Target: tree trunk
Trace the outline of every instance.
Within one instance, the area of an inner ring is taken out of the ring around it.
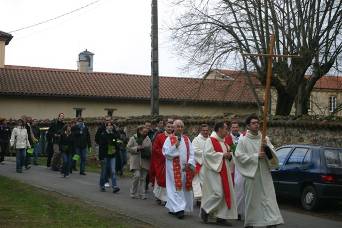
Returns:
[[[277,91],[278,96],[277,100],[276,109],[276,115],[286,116],[290,115],[291,111],[294,101],[294,97],[293,97],[289,94],[285,92],[283,92]]]
[[[311,90],[312,88],[307,86],[308,82],[309,81],[305,81],[299,85],[298,88],[295,105],[296,105],[296,116],[298,116],[307,115],[308,113],[309,104],[310,100],[310,96]]]

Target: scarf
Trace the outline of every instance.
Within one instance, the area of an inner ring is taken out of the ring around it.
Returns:
[[[173,169],[175,184],[176,191],[182,191],[183,186],[182,185],[182,173],[180,161],[180,156],[176,156],[178,157],[173,158]],[[185,167],[186,177],[186,182],[185,187],[186,191],[191,191],[192,189],[192,180],[194,175],[192,171],[189,166],[187,166]],[[190,151],[189,139],[187,136],[183,136],[187,151],[187,163],[189,159]],[[175,145],[177,141],[177,136],[174,135],[170,136],[171,144],[171,145]]]
[[[221,181],[224,193],[225,202],[226,202],[228,208],[230,209],[231,207],[231,201],[230,188],[228,179],[228,175],[227,170],[226,163],[223,158],[222,165],[222,167],[220,173]],[[211,141],[215,151],[221,153],[223,153],[223,150],[219,140],[214,137],[210,137]]]

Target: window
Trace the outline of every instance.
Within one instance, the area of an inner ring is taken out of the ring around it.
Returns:
[[[324,154],[326,162],[326,164],[328,167],[337,168],[342,168],[342,151],[330,149],[325,149]]]
[[[308,151],[308,149],[306,148],[296,148],[292,153],[288,160],[286,164],[288,166],[298,167],[301,166]]]
[[[75,112],[75,117],[82,117],[82,111],[85,109],[83,108],[74,108]]]
[[[309,150],[306,154],[303,161],[303,164],[309,164],[311,161],[311,150]]]
[[[334,112],[336,110],[337,104],[336,100],[336,96],[330,96],[329,99],[329,110],[330,112]]]
[[[283,165],[287,156],[292,149],[291,147],[285,147],[287,148],[282,148],[277,150],[276,153],[277,156],[279,161],[279,166]]]
[[[107,116],[108,116],[112,117],[114,112],[116,109],[112,108],[105,108],[105,111],[107,111]]]

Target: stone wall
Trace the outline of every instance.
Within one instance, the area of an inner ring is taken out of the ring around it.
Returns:
[[[342,120],[311,119],[307,120],[303,119],[297,120],[289,118],[285,119],[278,119],[274,118],[269,124],[268,134],[273,144],[277,147],[287,144],[314,144],[327,146],[340,147],[342,148],[342,136],[341,132],[342,128]],[[212,129],[216,121],[232,119],[229,117],[222,118],[222,117],[177,117],[173,116],[173,118],[179,118],[184,120],[186,133],[192,138],[198,134],[200,124],[205,123],[209,124],[210,128]],[[126,127],[127,132],[129,136],[132,136],[136,131],[137,126],[144,124],[146,120],[151,119],[147,116],[140,116],[142,117],[122,118],[117,117],[115,120],[118,125]],[[101,119],[85,119],[90,130],[92,140],[94,140],[95,133],[97,128],[101,122]],[[245,126],[243,122],[244,117],[240,117],[236,119],[240,122],[241,130],[245,130]],[[46,122],[41,126],[47,126]]]
[[[312,144],[336,147],[342,147],[342,121],[340,120],[329,121],[325,120],[315,120],[311,119],[309,120],[273,120],[269,122],[268,134],[273,144],[277,147],[287,144]],[[208,118],[202,117],[197,118],[191,117],[183,117],[186,133],[192,138],[198,134],[200,124],[205,123],[209,124],[211,131],[216,121],[227,119],[228,118],[216,117]],[[138,125],[144,124],[146,118],[141,118],[127,119],[118,121],[121,126],[126,126],[127,131],[130,136],[134,134]],[[242,131],[245,130],[245,126],[243,122],[244,117],[238,119]],[[92,134],[95,134],[96,124],[90,124]]]

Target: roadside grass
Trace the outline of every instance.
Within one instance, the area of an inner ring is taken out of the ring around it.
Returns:
[[[129,228],[147,228],[152,226],[142,222],[99,207],[92,206],[73,198],[63,196],[59,194],[50,192],[24,184],[20,182],[1,176],[0,177],[0,227],[74,227],[106,227]]]

